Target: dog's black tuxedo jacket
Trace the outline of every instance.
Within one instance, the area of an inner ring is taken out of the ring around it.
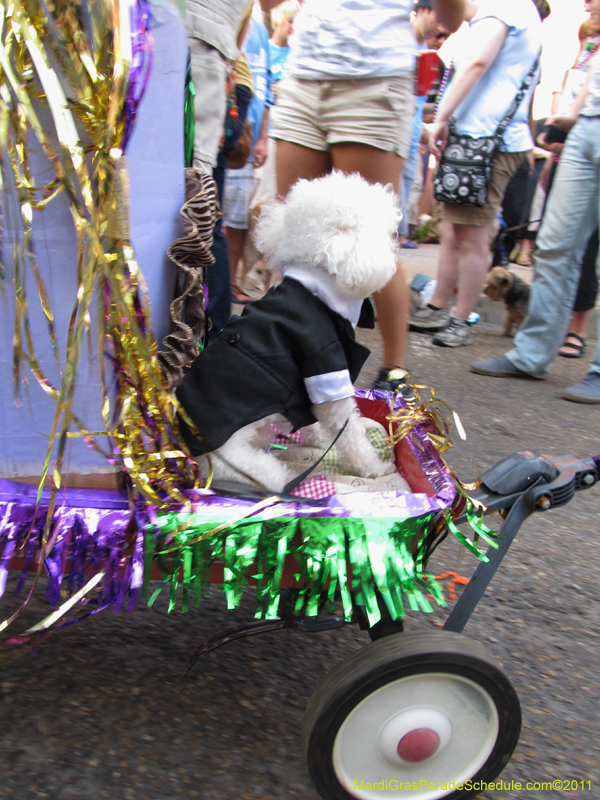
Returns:
[[[285,278],[261,299],[246,306],[241,317],[233,317],[215,340],[195,360],[176,391],[177,398],[200,432],[200,438],[192,435],[187,425],[180,419],[182,433],[193,455],[210,452],[221,446],[240,428],[274,413],[282,413],[296,429],[317,422],[311,410],[312,404],[304,380],[348,372],[350,382],[354,383],[370,351],[355,341],[354,330],[350,321],[331,309],[296,280]]]

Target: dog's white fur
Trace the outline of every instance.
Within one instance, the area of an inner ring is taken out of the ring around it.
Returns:
[[[255,238],[258,249],[266,256],[270,270],[284,269],[292,262],[335,275],[336,289],[349,299],[363,299],[382,288],[395,273],[397,260],[396,232],[399,220],[398,201],[391,188],[369,184],[359,176],[334,172],[326,177],[311,181],[301,180],[292,189],[285,202],[265,207],[258,223]],[[280,415],[272,415],[239,430],[221,447],[210,455],[217,480],[243,481],[243,475],[273,491],[280,491],[294,476],[287,465],[264,449],[273,439],[273,426],[290,431],[289,423]],[[360,477],[376,478],[393,471],[393,467],[381,461],[366,436],[367,422],[361,417],[353,397],[323,402],[311,408],[319,424],[306,429],[308,438],[320,447],[328,447],[348,418],[348,426],[335,444],[344,469]]]
[[[335,276],[338,286],[352,297],[365,298],[385,285],[396,271],[397,251],[394,237],[400,216],[397,206],[397,199],[391,188],[369,184],[357,174],[349,175],[336,171],[323,178],[311,181],[301,180],[292,189],[285,203],[278,203],[264,208],[257,226],[255,238],[258,249],[266,256],[269,269],[281,268],[293,261],[324,270]]]

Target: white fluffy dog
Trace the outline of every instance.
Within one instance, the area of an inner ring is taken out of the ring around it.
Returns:
[[[369,424],[361,417],[353,398],[353,384],[369,352],[353,339],[365,298],[382,288],[395,273],[397,258],[395,235],[399,217],[397,199],[391,188],[369,184],[359,176],[335,172],[321,179],[297,182],[284,202],[265,208],[257,227],[256,242],[271,268],[281,270],[284,279],[260,300],[246,305],[242,317],[233,317],[214,342],[198,356],[177,392],[179,401],[199,431],[198,437],[182,422],[182,430],[194,455],[209,454],[216,480],[257,483],[279,493],[295,475],[266,448],[273,438],[273,424],[286,431],[312,426],[307,433],[310,443],[328,447],[346,425],[335,445],[344,468],[359,477],[379,477],[394,469],[380,460],[365,434]]]

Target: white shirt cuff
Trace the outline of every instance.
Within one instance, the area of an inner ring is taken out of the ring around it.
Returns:
[[[354,389],[348,369],[335,372],[327,373],[309,377],[304,379],[305,385],[310,399],[313,404],[319,404],[326,401],[343,399],[354,395]]]

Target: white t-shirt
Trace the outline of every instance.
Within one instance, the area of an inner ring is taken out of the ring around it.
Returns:
[[[410,12],[413,5],[412,0],[305,0],[294,20],[294,30],[290,40],[289,73],[292,77],[309,80],[321,80],[390,77],[401,76],[414,70],[417,45],[410,21]]]
[[[582,110],[581,115],[589,117],[600,115],[600,50],[593,58],[590,65],[592,73],[585,102]]]
[[[534,2],[521,0],[481,0],[477,11],[470,24],[469,37],[477,37],[477,22],[490,17],[498,19],[508,27],[507,37],[493,64],[455,111],[457,132],[474,137],[489,136],[493,134],[513,101],[541,48],[542,23]],[[529,112],[532,95],[539,80],[539,68],[520,106],[504,134],[500,150],[511,152],[527,151],[534,146],[529,127]],[[453,58],[457,69],[470,57],[466,47]]]
[[[576,99],[585,82],[587,75],[597,51],[593,56],[587,48],[579,55],[574,67],[567,71],[563,85],[559,91],[561,95],[557,111],[557,115],[569,115]],[[591,43],[592,47],[596,47],[600,41],[600,37],[595,37]]]

